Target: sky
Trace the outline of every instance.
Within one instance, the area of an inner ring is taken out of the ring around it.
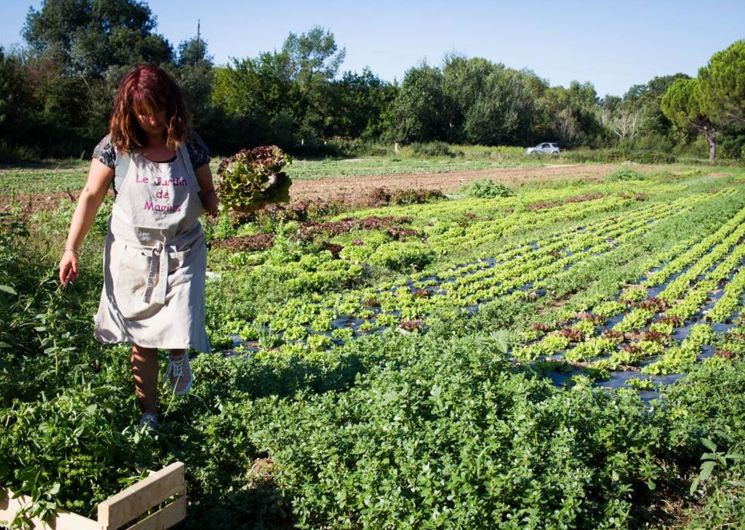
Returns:
[[[482,57],[515,69],[528,68],[553,85],[567,86],[573,80],[593,83],[599,96],[624,94],[633,84],[644,84],[654,77],[682,72],[694,76],[712,54],[745,37],[745,0],[687,0],[543,1],[415,0],[378,0],[374,2],[299,0],[245,1],[208,0],[146,0],[157,20],[157,32],[165,36],[175,48],[180,41],[195,36],[199,19],[202,35],[217,65],[228,64],[232,58],[254,57],[261,52],[279,49],[290,31],[299,34],[318,24],[332,32],[339,47],[346,48],[346,58],[340,70],[360,71],[367,66],[384,81],[402,80],[406,70],[423,62],[440,67],[446,54],[455,52],[470,57]],[[23,45],[21,32],[29,8],[39,9],[42,1],[0,0],[0,46]]]

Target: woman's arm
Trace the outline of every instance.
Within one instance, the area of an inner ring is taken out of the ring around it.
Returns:
[[[205,164],[195,170],[195,173],[201,190],[199,194],[200,198],[205,209],[210,215],[216,215],[218,211],[219,200],[216,194],[212,177],[211,171],[208,164]]]
[[[59,275],[60,281],[64,286],[78,275],[78,251],[92,224],[114,176],[114,170],[97,160],[93,158],[86,184],[79,198],[78,203],[72,218],[66,245],[59,267]]]

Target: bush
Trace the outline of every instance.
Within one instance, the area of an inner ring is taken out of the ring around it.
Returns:
[[[444,199],[445,195],[439,189],[404,189],[392,191],[386,188],[378,187],[370,190],[365,197],[364,204],[377,207],[390,205],[422,204]]]
[[[370,141],[359,138],[350,139],[340,138],[333,138],[328,144],[335,152],[334,154],[338,156],[349,157],[376,156],[388,156],[394,154],[394,149],[392,144],[383,144]]]
[[[416,189],[402,189],[393,192],[390,197],[389,204],[397,205],[420,204],[431,202],[445,198],[444,194],[440,190],[436,189],[432,190],[428,189],[424,189],[420,190]]]
[[[475,181],[465,185],[459,190],[459,193],[478,198],[489,198],[510,197],[516,194],[508,187],[500,183],[490,179],[485,179],[483,180]]]
[[[445,156],[453,158],[457,156],[457,153],[453,152],[448,144],[444,142],[430,142],[426,143],[414,143],[410,145],[413,156],[432,157]]]
[[[677,159],[675,155],[669,152],[654,150],[634,150],[626,148],[608,148],[606,149],[577,149],[563,152],[562,157],[568,161],[575,162],[595,162],[608,163],[628,161],[640,163],[674,163]]]
[[[638,151],[630,154],[629,160],[640,163],[660,164],[661,163],[675,163],[677,159],[673,154],[667,152],[657,151]]]
[[[745,158],[745,132],[738,134],[723,135],[719,142],[718,150],[722,157],[725,158],[737,160]]]
[[[605,180],[611,182],[622,181],[645,180],[646,177],[640,173],[632,169],[628,168],[621,168],[609,174],[605,178]]]

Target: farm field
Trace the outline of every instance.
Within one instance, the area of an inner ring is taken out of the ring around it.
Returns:
[[[187,397],[162,396],[163,426],[156,436],[137,430],[126,347],[101,348],[90,334],[100,291],[102,242],[111,200],[102,209],[82,251],[83,276],[66,290],[58,288],[55,268],[74,206],[64,190],[82,185],[85,166],[0,170],[3,193],[0,298],[0,482],[36,497],[41,514],[59,505],[84,514],[97,502],[154,469],[178,459],[186,463],[190,503],[186,528],[684,528],[735,527],[745,520],[745,463],[739,456],[745,448],[745,316],[745,172],[740,168],[597,165],[507,168],[454,166],[440,174],[427,163],[397,173],[382,163],[380,169],[338,174],[320,165],[299,170],[290,206],[268,208],[242,223],[225,216],[204,222],[208,239],[207,324],[214,353],[194,358],[195,387]],[[28,206],[28,195],[63,198]]]

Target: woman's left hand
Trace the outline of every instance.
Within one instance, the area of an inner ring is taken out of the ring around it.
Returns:
[[[207,214],[212,216],[216,216],[219,212],[219,200],[214,189],[207,192],[200,193],[200,198]]]
[[[208,164],[204,164],[204,165],[196,169],[195,172],[200,189],[199,196],[205,210],[211,215],[217,215],[219,211],[219,200],[215,191],[211,171]]]

